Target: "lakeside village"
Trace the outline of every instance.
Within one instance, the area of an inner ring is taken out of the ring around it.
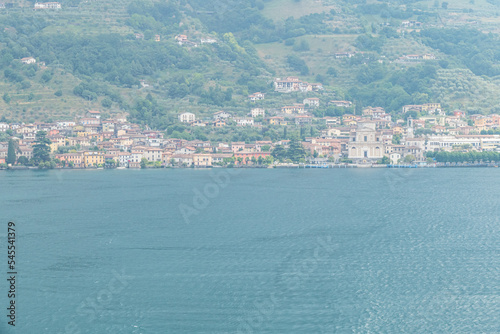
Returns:
[[[73,120],[27,124],[0,122],[0,134],[5,140],[0,142],[0,168],[92,168],[213,167],[221,166],[232,167],[339,166],[420,166],[496,164],[500,159],[500,115],[469,115],[459,110],[445,112],[439,103],[403,106],[401,113],[417,113],[421,117],[392,120],[392,116],[379,107],[369,107],[362,110],[362,115],[347,113],[337,117],[314,117],[312,111],[320,105],[320,99],[316,97],[305,98],[302,103],[283,107],[279,110],[266,110],[262,108],[251,108],[248,117],[237,117],[226,111],[220,111],[213,114],[211,119],[198,120],[194,113],[185,112],[178,115],[178,122],[193,127],[207,127],[222,128],[228,126],[261,128],[265,126],[282,128],[286,138],[286,129],[302,129],[308,125],[320,125],[321,131],[318,136],[286,139],[275,141],[266,140],[251,142],[216,142],[170,138],[162,131],[154,131],[128,122],[125,115],[103,120],[100,111],[91,110]],[[321,84],[309,84],[296,77],[274,80],[275,91],[283,93],[296,92],[314,92],[322,89]],[[329,101],[331,105],[341,108],[352,108],[352,101]],[[265,100],[265,94],[255,93],[247,97],[252,101]]]

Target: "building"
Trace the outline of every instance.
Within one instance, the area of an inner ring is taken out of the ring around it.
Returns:
[[[226,126],[226,123],[224,119],[218,119],[216,120],[211,124],[215,127],[219,127],[217,128],[224,127]]]
[[[322,118],[325,120],[325,125],[330,126],[340,125],[341,122],[339,117],[331,117],[327,116]]]
[[[95,118],[100,119],[101,115],[100,111],[90,110],[88,112],[87,110],[86,117],[89,118]]]
[[[233,116],[229,113],[225,111],[219,111],[213,114],[213,116],[214,120],[223,119],[227,119],[232,117]]]
[[[21,61],[24,64],[32,64],[36,63],[36,59],[32,57],[24,57],[26,58],[22,58]]]
[[[83,154],[83,166],[86,167],[96,167],[100,165],[103,165],[105,161],[105,155],[103,151],[84,151]]]
[[[305,113],[305,108],[304,104],[299,104],[297,103],[292,106],[285,106],[281,108],[281,112],[285,114],[289,114],[298,113],[298,114]]]
[[[193,165],[196,167],[208,167],[212,166],[212,158],[211,154],[193,154]]]
[[[281,125],[285,122],[286,122],[283,117],[275,116],[269,118],[269,124],[272,125]]]
[[[309,83],[301,81],[298,77],[288,77],[284,79],[276,78],[274,82],[275,91],[283,93],[296,92],[303,92],[318,91],[323,89],[322,84],[318,83]]]
[[[252,126],[254,125],[254,121],[253,118],[235,118],[235,119],[237,126]]]
[[[441,107],[440,103],[425,103],[427,104],[419,105],[404,105],[402,109],[403,113],[406,113],[410,111],[425,112],[432,113],[439,112],[441,111]]]
[[[58,2],[54,2],[38,3],[38,2],[34,4],[34,9],[61,9],[61,4]]]
[[[100,119],[98,118],[91,117],[89,118],[81,118],[79,122],[82,125],[99,125],[100,123]]]
[[[350,136],[348,147],[348,157],[356,163],[374,163],[383,158],[384,153],[385,151],[383,142],[381,140],[380,135],[376,130],[376,124],[372,122],[360,122],[357,127],[356,131]]]
[[[354,54],[353,53],[345,52],[338,52],[340,53],[335,53],[335,58],[338,59],[350,58],[354,56]]]
[[[196,120],[192,122],[189,124],[193,127],[203,127],[207,126],[207,123],[200,120]]]
[[[312,117],[307,115],[299,115],[295,117],[295,124],[300,126],[301,125],[305,125],[312,124]]]
[[[260,92],[256,92],[248,96],[249,100],[253,102],[260,100],[264,100],[265,96],[265,94]]]
[[[271,153],[269,152],[255,152],[239,151],[234,153],[234,155],[237,164],[246,164],[250,162],[252,158],[258,159],[260,157],[265,158],[271,155]]]
[[[203,44],[213,44],[217,43],[217,40],[209,37],[207,38],[201,38],[200,43]]]
[[[333,106],[339,107],[348,108],[352,106],[352,102],[350,101],[342,101],[332,100],[331,102],[330,100],[330,105],[335,105]]]
[[[196,119],[196,118],[195,114],[187,112],[183,113],[178,116],[180,122],[185,123],[190,123],[195,121]]]
[[[365,116],[371,117],[375,114],[384,114],[386,113],[384,108],[380,107],[368,107],[364,109],[363,109],[362,113],[364,117]]]
[[[59,159],[61,162],[65,160],[66,165],[69,165],[71,162],[75,168],[76,166],[77,168],[82,167],[83,155],[81,152],[76,152],[74,153],[56,154],[54,159]]]
[[[255,118],[256,117],[265,117],[265,110],[261,108],[255,108],[251,109],[251,117]]]
[[[307,98],[303,100],[303,104],[306,106],[313,107],[318,107],[320,104],[320,99],[318,98]]]
[[[151,162],[156,161],[162,161],[163,150],[159,148],[153,147],[148,147],[144,150],[143,157],[145,158],[149,161]]]
[[[184,45],[182,44],[188,41],[188,39],[186,35],[185,35],[179,35],[175,36],[175,39],[179,45]]]

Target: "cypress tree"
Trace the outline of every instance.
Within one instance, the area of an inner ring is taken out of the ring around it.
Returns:
[[[11,139],[10,138],[8,145],[8,151],[7,158],[6,160],[7,164],[15,164],[16,160],[15,145],[14,141]]]

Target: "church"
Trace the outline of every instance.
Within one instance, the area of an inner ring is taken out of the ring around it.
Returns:
[[[374,163],[383,158],[385,152],[383,143],[381,138],[381,134],[376,130],[376,122],[359,122],[356,131],[350,136],[348,148],[348,158],[355,163],[363,164]]]

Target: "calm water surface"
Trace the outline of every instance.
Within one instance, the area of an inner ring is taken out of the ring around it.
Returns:
[[[0,333],[432,333],[500,333],[500,169],[440,169],[396,170],[374,169],[300,170],[249,170],[228,174],[229,170],[138,170],[32,171],[0,172],[1,304],[3,310]],[[10,219],[17,223],[17,316],[15,331],[7,325],[7,223]]]

